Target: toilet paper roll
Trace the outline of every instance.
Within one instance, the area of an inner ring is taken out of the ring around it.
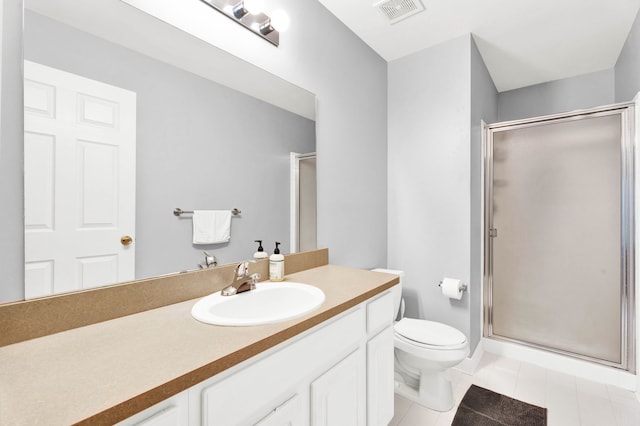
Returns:
[[[449,278],[444,278],[441,287],[442,294],[447,297],[453,299],[460,300],[462,296],[461,282],[457,279]]]

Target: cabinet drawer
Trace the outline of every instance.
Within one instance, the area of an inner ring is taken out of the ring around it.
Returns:
[[[367,304],[367,332],[369,336],[375,334],[384,328],[392,322],[394,317],[394,302],[392,293],[388,291],[381,296]]]

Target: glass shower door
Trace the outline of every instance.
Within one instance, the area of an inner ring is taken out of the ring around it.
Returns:
[[[488,168],[492,178],[487,182],[489,195],[488,204],[489,312],[489,335],[625,368],[627,363],[628,308],[630,243],[630,185],[624,130],[626,109],[608,111],[518,124],[493,129],[490,133]]]

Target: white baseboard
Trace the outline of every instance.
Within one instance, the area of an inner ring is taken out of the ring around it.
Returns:
[[[466,374],[471,375],[475,374],[476,371],[483,354],[484,354],[483,341],[481,340],[477,345],[475,350],[471,356],[464,359],[459,365],[453,368]]]
[[[619,387],[633,391],[637,391],[637,386],[636,375],[610,367],[603,366],[557,354],[506,342],[483,338],[482,341],[484,351],[490,353],[537,365],[552,370],[572,375],[586,379]]]

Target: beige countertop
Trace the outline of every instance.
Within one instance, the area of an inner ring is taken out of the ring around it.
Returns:
[[[153,405],[280,343],[352,307],[398,283],[398,278],[392,275],[332,265],[327,265],[288,275],[285,279],[315,285],[325,292],[326,299],[319,309],[301,318],[279,323],[252,327],[224,327],[205,324],[193,319],[190,312],[197,299],[187,301],[6,346],[0,348],[0,425],[21,425],[112,424]]]

